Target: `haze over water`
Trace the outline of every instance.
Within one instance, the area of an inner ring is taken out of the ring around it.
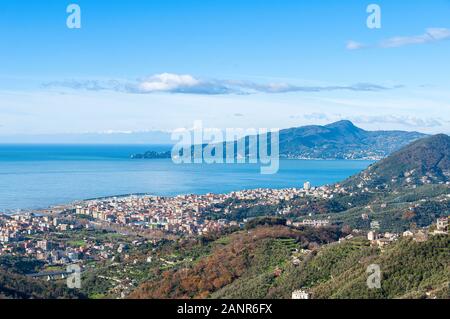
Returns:
[[[181,194],[225,193],[245,189],[302,187],[305,181],[309,181],[315,186],[338,182],[364,169],[372,163],[371,161],[351,161],[337,160],[331,161],[281,160],[279,173],[272,175],[260,175],[260,165],[241,164],[205,165],[174,165],[171,160],[134,160],[129,157],[133,154],[153,150],[159,151],[167,150],[169,146],[115,145],[0,145],[0,212],[22,209],[46,208],[52,205],[65,204],[78,200],[101,197],[137,193],[146,193],[165,196],[171,196]]]

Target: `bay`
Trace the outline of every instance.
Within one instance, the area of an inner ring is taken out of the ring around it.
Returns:
[[[338,182],[368,167],[373,161],[326,160],[281,160],[279,173],[272,175],[260,175],[260,165],[248,164],[189,164],[177,165],[168,159],[142,160],[130,159],[132,154],[145,152],[149,150],[162,151],[170,149],[168,145],[0,145],[0,212],[9,212],[19,209],[31,209],[46,208],[52,205],[69,203],[78,200],[118,195],[142,193],[169,196],[184,194],[224,193],[245,189],[302,187],[305,181],[310,181],[313,187]]]

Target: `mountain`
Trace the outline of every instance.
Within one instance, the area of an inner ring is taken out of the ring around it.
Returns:
[[[450,136],[439,134],[416,141],[378,162],[373,164],[363,171],[349,178],[344,181],[327,187],[333,191],[333,199],[318,198],[311,202],[302,198],[292,200],[288,204],[291,208],[291,218],[298,218],[308,213],[312,213],[318,219],[331,218],[332,223],[344,225],[359,229],[369,229],[372,220],[379,222],[380,229],[384,231],[402,232],[409,229],[414,225],[418,227],[427,227],[438,218],[449,216],[450,212]]]
[[[300,159],[365,159],[378,160],[385,157],[404,146],[418,139],[425,137],[427,135],[416,132],[394,131],[367,131],[357,127],[351,122],[345,120],[323,126],[316,125],[285,129],[279,132],[279,150],[281,158]],[[223,148],[224,157],[228,157],[226,153],[227,144],[234,143],[237,151],[236,143],[245,142],[246,154],[238,154],[242,157],[248,157],[249,151],[249,136],[237,141],[232,141],[220,143],[214,146]],[[131,157],[136,159],[147,158],[151,159],[155,157],[150,154],[132,154]],[[208,146],[205,143],[203,147]]]
[[[416,132],[394,131],[367,131],[357,127],[351,122],[345,120],[323,126],[307,126],[296,128],[292,128],[280,131],[280,153],[283,157],[296,158],[341,159],[379,159],[384,157],[418,139],[425,137],[427,135]]]
[[[307,196],[295,196],[273,205],[256,204],[248,208],[229,209],[226,214],[218,215],[217,218],[226,218],[240,221],[244,218],[275,215],[283,211],[284,217],[302,221],[306,218],[313,218],[319,220],[330,220],[332,224],[345,225],[358,229],[368,230],[372,221],[378,221],[380,228],[384,231],[402,232],[409,229],[413,223],[419,227],[427,227],[438,218],[448,216],[450,212],[450,137],[442,134],[421,139],[408,145],[384,159],[370,166],[360,173],[334,185],[323,186],[312,192]],[[356,135],[361,132],[354,130]]]
[[[427,184],[441,184],[449,182],[450,178],[450,137],[443,134],[439,134],[416,141],[396,152],[384,159],[372,165],[366,170],[344,182],[343,186],[355,186],[360,188],[395,189],[407,187],[415,187]]]

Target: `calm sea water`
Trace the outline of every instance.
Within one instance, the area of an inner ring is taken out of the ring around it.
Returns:
[[[117,146],[17,145],[0,145],[0,212],[19,209],[45,208],[51,205],[68,203],[76,200],[116,195],[138,193],[147,193],[161,195],[172,195],[192,193],[201,194],[210,192],[221,193],[244,189],[301,187],[306,180],[317,186],[337,182],[364,169],[372,163],[369,161],[325,161],[281,160],[279,173],[272,175],[261,175],[259,166],[246,164],[234,165],[175,165],[169,160],[130,160],[131,154],[154,150],[160,151],[169,150],[168,146],[145,146],[139,145],[125,146]]]

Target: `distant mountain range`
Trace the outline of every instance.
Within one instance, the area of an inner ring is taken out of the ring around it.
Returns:
[[[280,131],[280,152],[281,156],[289,158],[322,159],[380,159],[418,139],[425,137],[427,135],[416,132],[394,131],[366,131],[357,127],[351,121],[341,121],[323,126],[306,126],[297,128],[293,128]]]
[[[285,129],[279,132],[279,139],[280,155],[282,158],[297,159],[345,159],[368,160],[378,160],[407,145],[414,141],[427,136],[426,134],[416,132],[396,131],[367,131],[357,127],[351,122],[345,120],[323,126],[316,125]],[[156,154],[153,152],[148,152],[144,154],[133,154],[132,158],[146,158],[150,159],[155,158],[167,157],[167,154]],[[246,137],[246,156],[248,156],[248,137]],[[219,144],[226,149],[225,142]],[[223,156],[226,157],[226,151]]]

